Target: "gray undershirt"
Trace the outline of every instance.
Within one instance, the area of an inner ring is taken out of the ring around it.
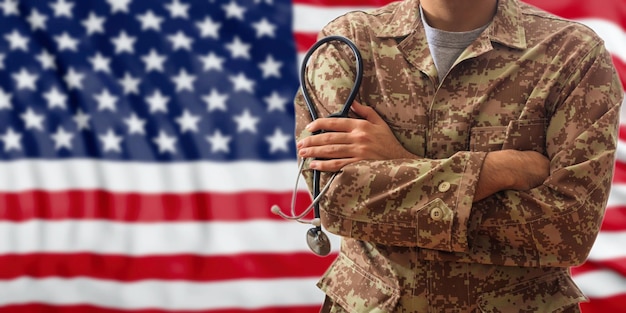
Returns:
[[[420,11],[430,51],[441,80],[447,74],[454,63],[464,50],[488,27],[489,23],[477,29],[465,32],[450,32],[437,29],[430,26],[426,21],[420,5]]]

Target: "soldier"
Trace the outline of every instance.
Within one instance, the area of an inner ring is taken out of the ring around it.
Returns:
[[[364,78],[351,114],[354,118],[319,118],[313,122],[300,94],[295,97],[298,155],[311,160],[304,175],[310,180],[310,168],[324,171],[323,180],[339,172],[320,204],[324,228],[343,237],[340,254],[317,285],[327,294],[322,312],[577,312],[584,296],[571,279],[569,268],[584,262],[599,231],[610,188],[616,147],[619,112],[623,90],[602,40],[590,28],[557,17],[516,0],[405,0],[368,12],[352,12],[333,20],[321,31],[320,38],[340,34],[356,43],[364,59]],[[338,42],[322,46],[313,57],[305,78],[320,117],[339,111],[355,79],[355,59],[348,47]],[[318,129],[331,131],[312,136]]]

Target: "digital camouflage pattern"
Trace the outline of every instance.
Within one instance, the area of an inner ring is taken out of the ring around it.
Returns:
[[[417,0],[405,0],[368,12],[353,12],[337,18],[324,28],[319,37],[342,34],[356,43],[364,59],[364,77],[357,102],[373,107],[389,125],[401,144],[420,159],[361,161],[342,168],[321,203],[322,223],[328,231],[343,236],[341,253],[317,285],[327,294],[324,312],[578,312],[578,302],[586,299],[570,278],[569,267],[583,263],[598,233],[611,183],[622,89],[602,40],[585,26],[562,19],[515,0],[500,0],[495,18],[485,31],[464,51],[446,77],[439,79],[426,41]],[[473,204],[473,193],[486,153],[501,149],[536,150],[551,159],[550,175],[540,187],[527,191],[505,191]],[[325,45],[312,57],[306,80],[321,117],[340,110],[356,76],[353,53],[342,42]],[[309,135],[303,128],[312,120],[300,93],[295,99],[298,138]]]

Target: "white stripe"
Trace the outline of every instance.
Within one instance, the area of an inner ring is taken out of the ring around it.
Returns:
[[[0,281],[0,305],[35,303],[58,305],[92,305],[100,307],[127,310],[150,309],[154,308],[177,311],[190,310],[205,310],[235,308],[253,309],[257,308],[305,305],[321,305],[324,295],[314,286],[318,278],[255,280],[242,280],[214,283],[201,283],[174,281],[157,281],[153,280],[121,283],[109,281],[82,278],[68,279],[55,278],[37,279],[23,277],[18,279],[7,281]]]
[[[589,260],[598,261],[604,261],[619,258],[626,258],[626,235],[626,231],[613,232],[611,231],[601,231],[599,234],[589,254]]]
[[[573,276],[574,280],[581,290],[587,297],[594,298],[604,298],[622,294],[626,294],[626,278],[610,270],[600,270],[596,271],[591,271]]]
[[[605,41],[605,45],[608,51],[619,58],[624,62],[626,62],[626,30],[623,29],[618,25],[609,20],[594,18],[588,18],[584,19],[578,19],[577,21],[586,25],[592,29]]]
[[[339,16],[344,14],[349,11],[366,10],[371,9],[375,7],[335,7],[319,6],[299,4],[295,4],[293,7],[293,28],[295,32],[310,33],[317,33],[329,22]]]
[[[626,207],[626,185],[624,184],[619,184],[615,183],[611,185],[611,187],[609,197],[607,204],[607,209],[611,209],[613,207]]]
[[[22,223],[0,222],[0,254],[51,252],[71,253],[86,252],[140,256],[163,254],[178,254],[219,255],[243,253],[280,253],[301,251],[309,252],[304,235],[311,226],[294,222],[272,221],[225,222],[145,223],[125,223],[102,221],[47,221],[35,220]],[[330,236],[333,251],[338,251],[339,241],[338,237]],[[259,210],[270,209],[264,207]]]
[[[214,162],[158,163],[118,162],[84,159],[72,160],[23,160],[0,162],[0,191],[15,192],[37,189],[52,191],[61,191],[69,189],[102,189],[115,192],[170,193],[205,191],[221,192],[262,191],[291,191],[296,181],[298,168],[296,161],[286,161],[273,163],[263,162]],[[301,183],[300,190],[306,189],[306,185]]]

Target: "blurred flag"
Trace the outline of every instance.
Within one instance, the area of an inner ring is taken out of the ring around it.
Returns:
[[[316,33],[326,23],[344,11],[381,6],[389,0],[167,0],[163,1],[133,0],[0,0],[0,312],[317,312],[323,297],[314,284],[333,258],[319,258],[309,252],[304,240],[307,226],[281,220],[268,210],[273,203],[288,209],[296,172],[291,101],[298,85],[297,60],[315,40]],[[620,149],[615,185],[603,230],[587,264],[574,270],[576,280],[591,300],[584,312],[619,311],[626,303],[626,196],[624,166],[626,156]],[[622,76],[626,79],[626,0],[541,2],[533,3],[564,17],[580,20],[604,37]],[[298,193],[299,209],[306,205],[309,195],[301,188]]]

